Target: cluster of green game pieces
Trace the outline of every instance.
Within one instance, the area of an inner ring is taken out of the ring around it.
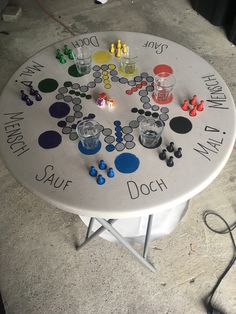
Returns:
[[[59,60],[61,64],[65,64],[66,63],[66,59],[65,59],[64,55],[68,56],[68,57],[70,60],[74,60],[75,58],[74,54],[72,50],[68,48],[68,45],[64,45],[64,54],[62,53],[60,49],[57,49],[56,52],[56,58],[59,59]]]

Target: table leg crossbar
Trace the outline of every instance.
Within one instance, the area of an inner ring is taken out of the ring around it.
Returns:
[[[77,250],[79,250],[89,242],[96,236],[100,234],[105,230],[109,231],[113,236],[131,252],[140,262],[150,270],[153,272],[157,271],[156,270],[152,264],[147,261],[148,248],[150,241],[151,230],[152,228],[153,215],[150,215],[148,219],[144,245],[143,256],[136,251],[130,244],[112,225],[116,220],[117,219],[111,219],[107,221],[107,220],[101,218],[91,218],[88,226],[85,240],[81,245],[77,247]],[[95,219],[101,224],[101,227],[91,234],[93,225]]]

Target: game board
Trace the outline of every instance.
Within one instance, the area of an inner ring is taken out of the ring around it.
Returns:
[[[235,139],[235,108],[233,99],[224,81],[212,66],[189,50],[171,41],[147,34],[123,32],[104,32],[81,35],[49,46],[32,57],[16,71],[3,90],[0,100],[0,115],[2,139],[0,145],[1,154],[7,166],[20,183],[50,203],[67,211],[82,215],[105,218],[126,218],[152,214],[182,204],[204,189],[220,172],[229,158]],[[153,82],[156,70],[160,64],[171,68],[176,78],[172,102],[165,104],[157,104],[153,98]],[[56,57],[56,49],[62,49],[66,43],[71,50],[84,45],[91,47],[93,54],[92,70],[88,75],[80,76],[72,60],[66,56],[63,65]],[[75,129],[78,122],[84,119],[95,119],[101,126],[100,147],[94,152],[85,152],[78,143],[78,136]],[[166,123],[161,140],[155,149],[147,149],[139,143],[139,123],[145,117],[159,118]],[[110,44],[120,39],[128,45],[137,47],[138,53],[137,69],[134,75],[127,75],[120,70],[119,59],[109,52]],[[204,110],[192,116],[181,108],[185,99],[189,100],[197,94],[197,101],[205,100]],[[113,108],[100,107],[95,103],[99,92],[105,92],[118,102]],[[105,184],[99,185],[89,173],[90,166],[95,167],[106,180]],[[98,164],[101,159],[114,170],[114,177],[108,177],[106,171],[99,169]],[[34,94],[30,95],[30,86],[37,90],[43,100],[37,100]],[[32,100],[32,104],[21,99],[21,90]],[[173,142],[174,150],[168,152],[169,142]],[[164,148],[166,152],[167,158],[159,158]],[[171,166],[167,166],[167,160],[171,161]]]

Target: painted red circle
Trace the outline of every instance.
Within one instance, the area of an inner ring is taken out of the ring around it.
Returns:
[[[139,89],[142,88],[142,84],[138,84],[135,86]]]
[[[137,91],[137,87],[136,86],[131,88],[132,92],[133,92]]]
[[[126,94],[131,95],[132,95],[133,91],[132,93],[132,90],[126,90]]]
[[[153,70],[154,74],[157,75],[161,76],[162,77],[167,77],[171,74],[173,74],[173,70],[169,65],[163,64],[162,64],[155,66],[155,68]]]
[[[147,84],[147,82],[145,81],[143,81],[141,82],[142,86],[146,86]]]

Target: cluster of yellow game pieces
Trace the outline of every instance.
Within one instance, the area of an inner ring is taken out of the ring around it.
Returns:
[[[116,47],[114,43],[111,44],[110,51],[111,54],[116,54],[114,55],[118,58],[120,58],[122,53],[125,54],[127,53],[127,47],[125,43],[123,44],[121,44],[121,40],[119,39],[118,38],[117,43]]]

